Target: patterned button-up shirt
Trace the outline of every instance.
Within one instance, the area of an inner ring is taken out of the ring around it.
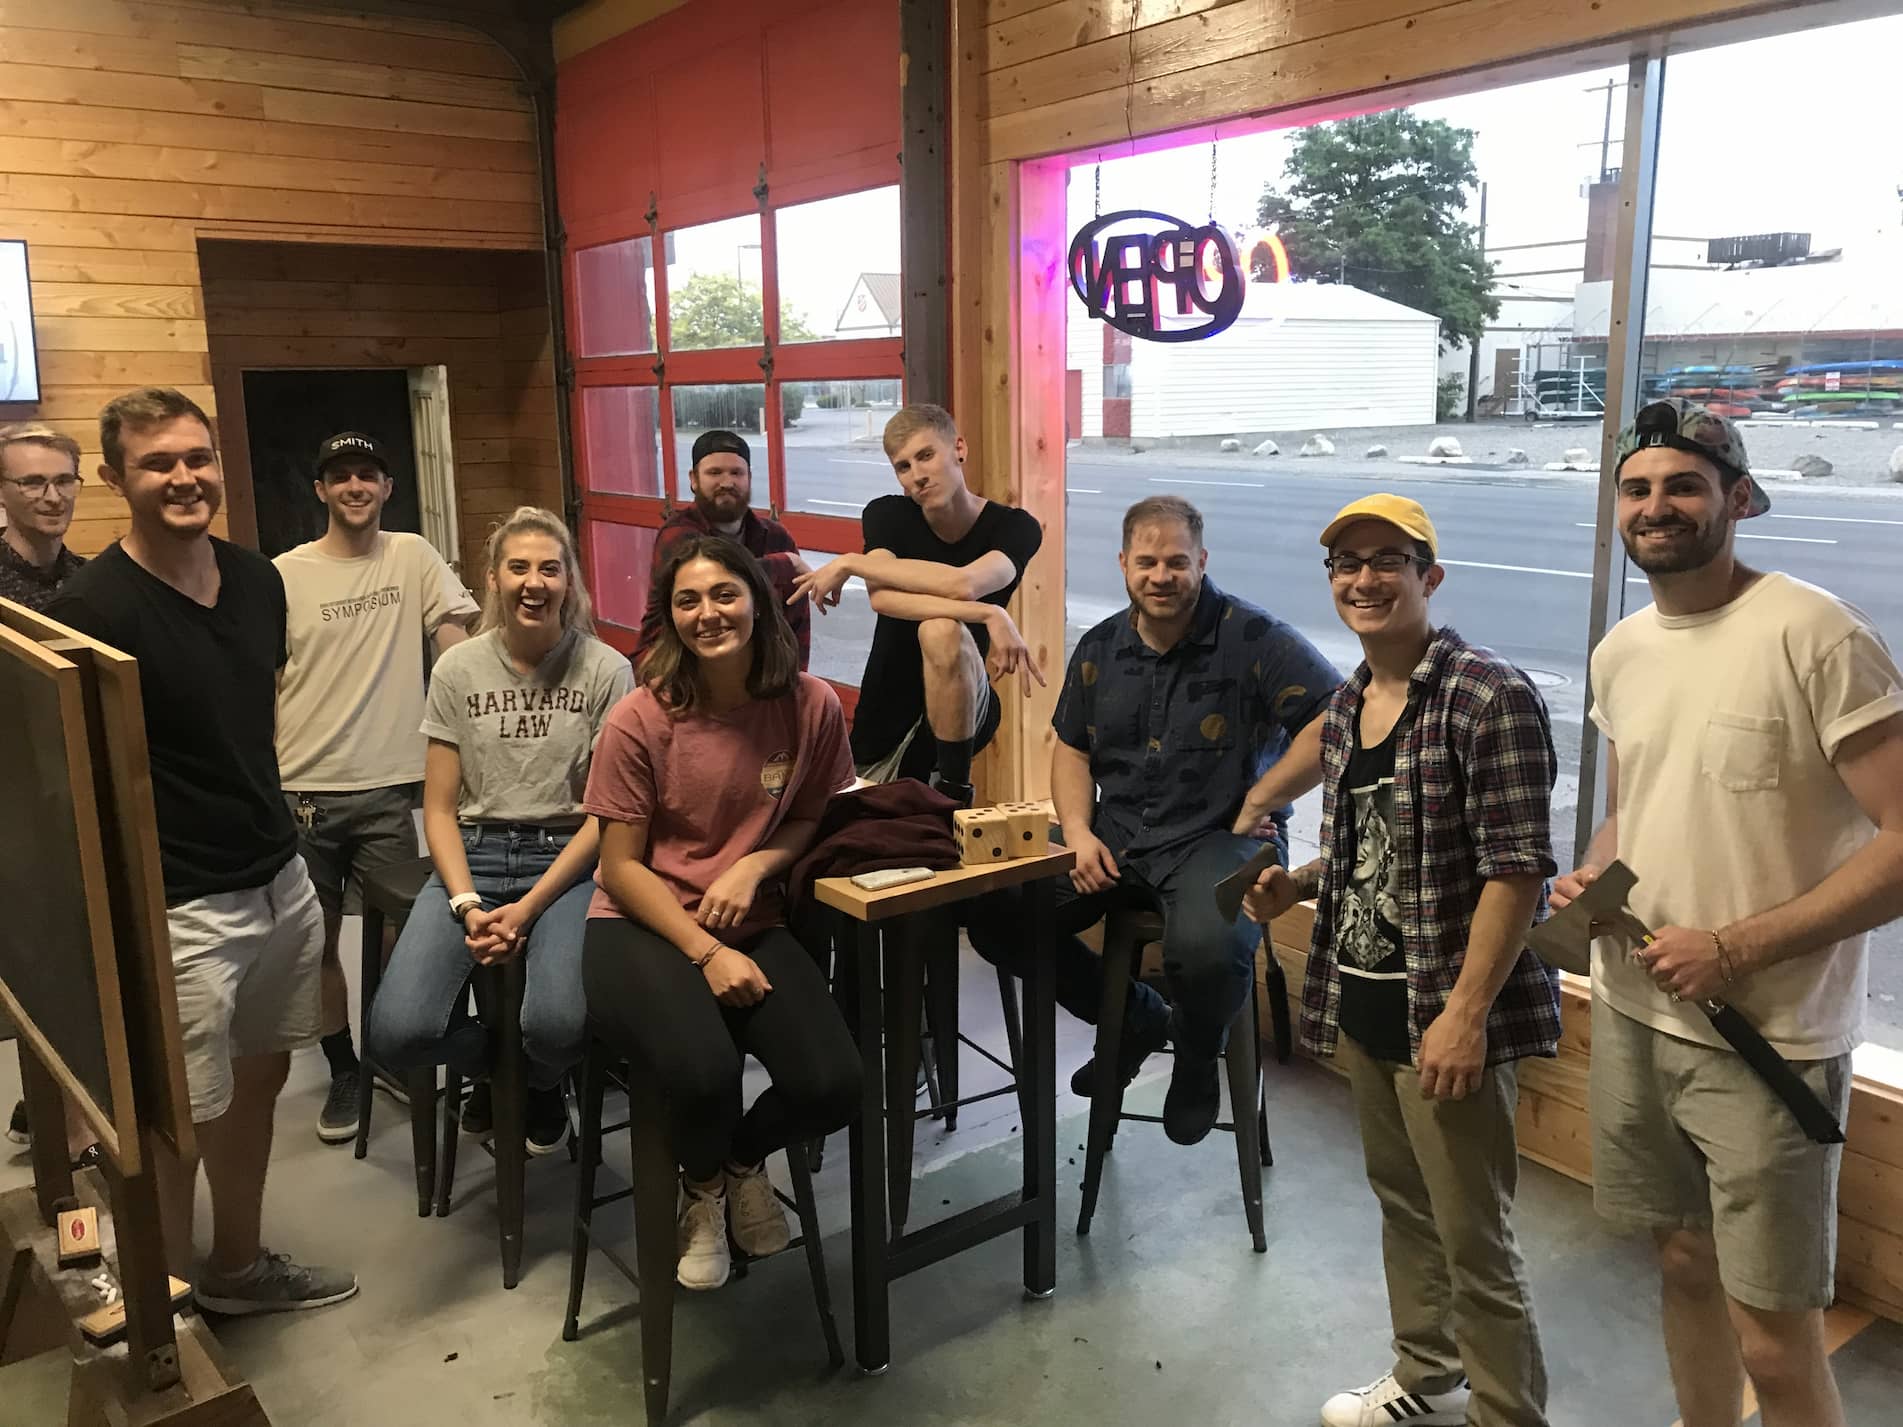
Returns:
[[[1466,644],[1452,629],[1442,629],[1412,673],[1395,752],[1394,809],[1411,1054],[1418,1062],[1421,1034],[1445,1007],[1465,958],[1470,927],[1484,882],[1499,877],[1555,874],[1549,807],[1557,767],[1545,703],[1525,675],[1487,650]],[[1343,788],[1370,672],[1365,662],[1335,695],[1323,717],[1324,806],[1320,888],[1303,1000],[1302,1039],[1311,1054],[1333,1055],[1338,1039],[1341,978],[1334,942],[1347,875],[1353,864],[1352,800]],[[1554,1054],[1560,1032],[1557,976],[1524,947],[1487,1016],[1488,1064]],[[1547,915],[1543,887],[1534,920]]]
[[[21,557],[4,538],[0,538],[0,597],[37,611],[44,610],[67,579],[86,562],[63,545],[51,567],[43,569]]]
[[[1120,862],[1129,859],[1151,880],[1168,874],[1205,834],[1230,828],[1252,783],[1286,750],[1289,739],[1321,711],[1341,676],[1297,630],[1204,580],[1189,632],[1163,654],[1151,649],[1136,631],[1134,610],[1124,610],[1087,631],[1073,654],[1052,723],[1058,739],[1087,755],[1100,795],[1092,829]],[[1276,832],[1286,848],[1286,808],[1275,813]]]

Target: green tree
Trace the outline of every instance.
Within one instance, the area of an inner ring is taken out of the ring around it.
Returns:
[[[699,273],[688,280],[677,292],[669,293],[670,345],[679,350],[761,345],[763,300],[761,289],[726,273]],[[784,301],[781,308],[781,341],[813,340],[816,334]]]
[[[1300,131],[1284,170],[1284,185],[1266,184],[1259,206],[1259,221],[1278,225],[1295,275],[1322,281],[1343,281],[1439,317],[1442,348],[1478,339],[1487,320],[1499,314],[1499,303],[1490,293],[1492,269],[1479,248],[1473,227],[1463,220],[1466,195],[1477,181],[1472,156],[1473,132],[1399,110],[1316,125]]]

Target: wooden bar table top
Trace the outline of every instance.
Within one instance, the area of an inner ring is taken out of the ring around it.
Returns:
[[[855,1353],[862,1371],[876,1376],[890,1364],[889,1285],[899,1277],[1005,1234],[1024,1231],[1024,1292],[1033,1298],[1048,1298],[1055,1289],[1056,1195],[1055,962],[1049,953],[1034,957],[1025,984],[1023,1051],[1016,1075],[1023,1116],[1023,1188],[892,1239],[888,1229],[886,1142],[883,1130],[890,1090],[885,1062],[887,1001],[919,968],[891,964],[905,954],[910,938],[882,934],[910,917],[1012,887],[1025,887],[1025,932],[1034,946],[1050,946],[1055,928],[1053,882],[1075,866],[1075,851],[1060,848],[1044,855],[941,871],[928,880],[870,892],[841,877],[818,879],[813,886],[818,900],[856,922],[858,1002],[857,1034],[862,1064],[862,1107],[850,1130]],[[900,996],[898,1015],[916,1015],[916,1005]],[[900,1067],[908,1088],[912,1067]]]

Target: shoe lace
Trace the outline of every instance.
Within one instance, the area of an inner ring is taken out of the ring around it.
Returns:
[[[731,1178],[727,1192],[734,1198],[734,1210],[736,1217],[749,1222],[763,1217],[772,1210],[773,1200],[770,1180],[764,1170]]]
[[[725,1235],[722,1220],[723,1200],[689,1192],[680,1225],[680,1236],[684,1243],[710,1236],[720,1237]]]

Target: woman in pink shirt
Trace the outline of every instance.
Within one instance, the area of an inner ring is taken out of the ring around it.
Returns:
[[[827,799],[854,777],[846,726],[832,687],[799,671],[797,645],[762,568],[742,546],[722,536],[695,536],[670,550],[654,586],[669,602],[660,637],[641,662],[637,688],[609,714],[594,754],[584,805],[601,823],[600,866],[584,949],[584,980],[590,1025],[604,1041],[650,1068],[663,1083],[685,1188],[680,1214],[678,1282],[690,1289],[717,1289],[730,1275],[729,1235],[750,1256],[778,1252],[791,1236],[763,1167],[769,1152],[840,1129],[854,1116],[860,1097],[859,1054],[818,965],[784,926],[784,875],[808,847]],[[742,1115],[742,1064],[749,1052],[766,1068],[773,1082]]]

